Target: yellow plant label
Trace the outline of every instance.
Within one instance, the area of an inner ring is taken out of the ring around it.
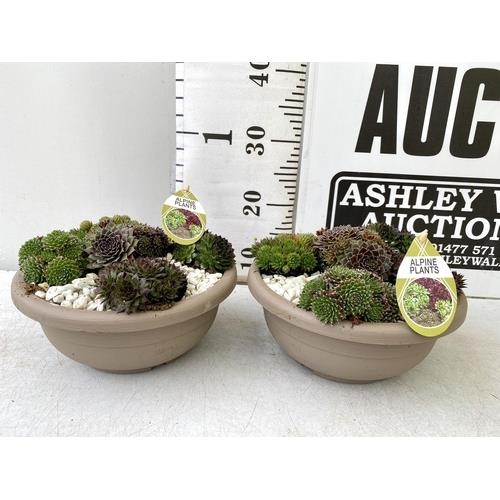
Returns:
[[[448,329],[452,322],[457,308],[457,293],[455,281],[452,272],[442,257],[427,237],[427,230],[415,237],[402,262],[398,271],[396,282],[396,294],[401,314],[408,325],[417,333],[426,337],[434,337],[442,334]]]
[[[206,229],[207,215],[197,197],[188,189],[183,189],[176,192],[167,198],[162,207],[162,226],[164,231],[170,239],[182,245],[188,245],[194,243],[200,239]]]

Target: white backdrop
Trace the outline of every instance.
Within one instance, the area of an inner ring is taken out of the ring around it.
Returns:
[[[124,213],[159,226],[161,205],[171,190],[175,159],[175,72],[173,63],[33,63],[7,64],[0,64],[0,269],[17,269],[17,249],[27,239],[55,228],[69,229],[85,218],[95,219],[104,214]]]

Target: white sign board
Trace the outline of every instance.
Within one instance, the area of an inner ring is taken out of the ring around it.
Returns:
[[[452,269],[462,272],[468,280],[468,296],[500,297],[500,64],[423,64],[319,63],[310,66],[305,129],[299,185],[296,232],[308,232],[323,227],[344,224],[359,225],[366,222],[385,221],[416,233],[428,228],[430,237]]]

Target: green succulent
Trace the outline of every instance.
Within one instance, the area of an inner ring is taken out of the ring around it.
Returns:
[[[376,274],[360,269],[351,269],[344,266],[332,266],[321,275],[305,285],[299,299],[299,307],[312,311],[319,320],[331,324],[344,319],[350,319],[354,321],[368,321],[375,322],[382,321],[384,316],[384,283]]]
[[[335,292],[342,301],[347,315],[355,317],[361,317],[371,310],[373,305],[377,303],[377,292],[381,291],[381,287],[376,287],[371,276],[361,273],[354,273],[349,277],[335,285]]]
[[[45,276],[47,283],[51,286],[68,284],[73,280],[80,277],[81,273],[81,266],[79,262],[75,260],[61,256],[57,256],[49,262],[45,270]]]
[[[172,250],[173,259],[184,264],[189,264],[193,261],[195,254],[195,244],[185,245],[175,243]]]
[[[82,247],[86,246],[85,245],[86,237],[88,232],[80,228],[74,228],[69,231],[70,235],[78,239],[81,243]]]
[[[252,247],[252,253],[255,258],[255,263],[261,272],[269,274],[281,274],[285,276],[297,275],[314,272],[318,267],[318,263],[313,246],[314,236],[309,234],[285,234],[270,238],[265,238],[254,243]]]
[[[43,249],[42,237],[36,237],[26,241],[20,248],[18,254],[19,265],[27,258],[30,257],[40,256]]]
[[[45,281],[45,272],[46,264],[44,260],[40,257],[35,255],[31,255],[24,258],[20,263],[20,268],[24,276],[24,280],[29,283],[33,283],[37,284],[41,283]]]
[[[346,317],[346,313],[341,301],[336,297],[324,292],[319,292],[315,297],[311,305],[312,311],[318,320],[326,324],[334,324],[345,319]]]
[[[81,222],[78,228],[86,233],[87,233],[90,231],[93,226],[93,224],[92,222],[88,220],[85,220]]]
[[[226,239],[219,235],[214,234],[207,230],[200,239],[195,244],[195,264],[210,273],[217,272],[223,273],[234,265],[235,261],[235,257],[234,250],[230,242]]]
[[[137,243],[137,238],[134,237],[134,228],[123,225],[116,225],[109,223],[103,227],[100,227],[90,241],[86,251],[88,255],[88,267],[91,269],[98,269],[112,263],[125,260],[131,256],[135,250]]]
[[[116,225],[124,224],[136,227],[144,225],[142,224],[136,220],[132,219],[130,216],[126,215],[115,215],[111,217],[111,222]]]
[[[419,315],[428,305],[430,300],[428,290],[423,286],[417,283],[412,283],[407,286],[403,299],[403,305],[407,313],[412,317]]]
[[[448,318],[452,311],[453,305],[451,301],[449,300],[438,300],[435,305],[435,308],[439,314],[440,317],[442,321],[444,321]]]
[[[189,229],[193,238],[197,236],[202,232],[203,228],[200,226],[195,224],[191,224],[189,227]]]
[[[138,257],[165,257],[171,251],[173,244],[168,238],[161,228],[153,228],[153,227],[146,225],[133,227],[133,234],[136,239],[137,237],[137,243],[135,249],[135,255]]]
[[[168,228],[172,230],[178,229],[180,227],[184,225],[186,221],[186,217],[180,211],[176,209],[172,209],[165,217],[165,223]]]
[[[54,230],[42,238],[43,250],[44,259],[49,262],[56,256],[62,256],[71,259],[78,259],[82,256],[84,249],[84,241],[74,233],[60,230]]]
[[[303,288],[299,300],[299,307],[300,307],[306,310],[311,310],[312,301],[314,296],[319,292],[327,290],[327,282],[323,276],[319,276],[311,280],[306,283]]]

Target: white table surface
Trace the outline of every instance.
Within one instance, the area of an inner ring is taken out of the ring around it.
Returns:
[[[285,355],[267,330],[261,309],[244,285],[238,285],[233,293],[221,306],[215,324],[195,349],[171,363],[141,374],[117,375],[101,372],[72,361],[61,354],[49,343],[39,325],[17,311],[10,301],[10,282],[14,272],[0,271],[0,436],[500,436],[500,300],[470,299],[467,322],[455,333],[438,341],[428,357],[418,366],[400,377],[365,385],[342,384],[320,378]]]

